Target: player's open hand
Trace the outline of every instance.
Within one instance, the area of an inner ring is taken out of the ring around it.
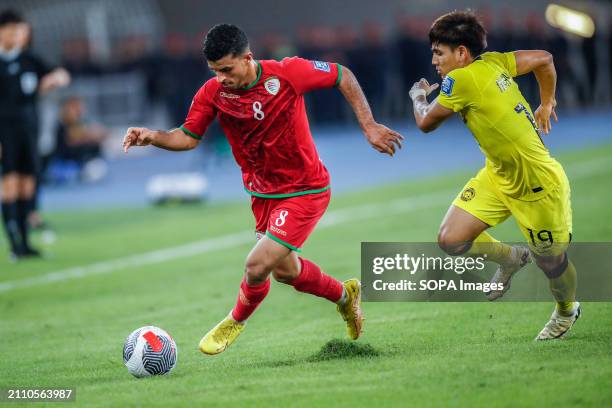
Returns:
[[[127,131],[125,136],[123,140],[123,148],[125,153],[127,153],[129,148],[133,146],[146,146],[152,143],[153,139],[154,132],[146,128],[129,127]]]
[[[558,119],[555,111],[556,105],[556,101],[553,99],[552,103],[542,104],[537,108],[534,114],[535,115],[535,119],[539,129],[542,130],[546,135],[550,132],[552,128],[550,117],[552,116],[557,123]]]
[[[422,78],[419,81],[414,83],[409,93],[410,98],[414,101],[417,96],[422,95],[426,97],[432,92],[439,87],[439,83],[430,84],[426,79]]]
[[[380,152],[393,156],[397,148],[401,149],[402,145],[403,136],[381,124],[375,123],[367,127],[364,130],[365,135],[372,147]]]

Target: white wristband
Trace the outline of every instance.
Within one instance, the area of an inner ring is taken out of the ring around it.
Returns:
[[[409,94],[410,98],[414,101],[418,96],[422,96],[426,97],[427,95],[426,91],[424,89],[418,88],[419,89],[414,89],[410,90]]]

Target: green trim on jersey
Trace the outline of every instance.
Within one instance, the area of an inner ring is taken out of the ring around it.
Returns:
[[[342,67],[343,66],[338,63],[336,63],[338,71],[338,76],[334,86],[336,87],[340,85],[342,78],[343,72]]]
[[[256,61],[258,69],[257,76],[255,80],[248,85],[240,89],[246,90],[250,89],[256,85],[260,79],[262,72],[262,67],[259,61]]]
[[[201,140],[202,138],[202,136],[200,136],[190,131],[183,126],[185,125],[182,125],[178,128],[180,129],[187,135],[197,140]]]
[[[294,246],[284,241],[273,235],[268,231],[266,231],[266,236],[267,236],[278,243],[296,252],[301,252],[301,249]]]
[[[320,193],[326,191],[330,189],[330,184],[325,187],[320,189],[309,190],[291,193],[281,194],[264,194],[255,192],[248,189],[244,187],[245,191],[252,196],[262,198],[286,198],[299,196]]]

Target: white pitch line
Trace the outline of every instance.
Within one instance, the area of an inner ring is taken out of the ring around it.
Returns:
[[[0,283],[0,292],[7,292],[12,290],[90,276],[109,273],[118,270],[165,262],[176,259],[204,254],[210,252],[237,247],[254,241],[254,235],[252,231],[244,231],[219,237],[207,239],[179,246],[166,248],[131,256],[105,261],[83,266],[79,266],[31,278]],[[339,224],[372,218],[382,217],[394,214],[410,212],[428,207],[435,203],[442,203],[447,204],[446,200],[454,196],[458,190],[447,190],[420,196],[398,199],[392,201],[373,203],[349,207],[328,212],[321,221],[317,228],[321,229],[335,226]],[[610,160],[604,159],[574,165],[567,168],[571,180],[588,177],[594,174],[610,169]]]
[[[254,242],[255,236],[253,231],[244,231],[215,238],[211,238],[179,246],[166,248],[136,255],[95,263],[90,265],[74,267],[59,271],[31,278],[0,283],[0,292],[6,292],[16,289],[40,285],[72,279],[113,272],[121,269],[132,268],[169,261],[179,258],[199,255],[214,251],[232,248]],[[319,229],[331,227],[342,223],[387,215],[391,213],[414,211],[431,204],[431,199],[445,198],[439,193],[413,198],[401,199],[379,204],[366,204],[328,212],[318,227]],[[450,191],[446,194],[446,198],[453,193]]]

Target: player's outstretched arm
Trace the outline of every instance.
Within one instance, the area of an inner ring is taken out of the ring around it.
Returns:
[[[69,73],[65,69],[61,68],[57,68],[52,71],[41,78],[39,89],[40,93],[43,94],[47,93],[57,88],[65,87],[69,85],[71,81],[71,77]]]
[[[362,130],[372,147],[380,152],[393,156],[397,148],[401,148],[401,142],[404,138],[398,133],[375,121],[366,98],[354,74],[347,68],[342,66],[343,75],[340,83],[338,87],[356,115],[357,119]]]
[[[413,110],[417,127],[422,131],[427,133],[436,129],[440,124],[454,113],[453,111],[440,105],[434,100],[431,104],[427,102],[427,96],[434,90],[438,88],[438,83],[430,85],[427,80],[423,78],[414,84],[409,93],[409,95],[413,102]]]
[[[194,148],[199,144],[198,140],[187,135],[179,128],[168,131],[160,131],[162,130],[153,131],[146,128],[130,127],[127,131],[123,141],[123,148],[126,154],[131,146],[145,146],[152,145],[166,150],[177,151],[189,150]]]
[[[522,75],[528,73],[533,72],[539,85],[541,102],[534,114],[538,127],[548,134],[551,129],[551,115],[556,122],[558,119],[555,111],[556,105],[555,93],[556,89],[556,81],[557,77],[552,54],[543,50],[522,50],[513,52],[516,60],[516,67],[517,75]]]

